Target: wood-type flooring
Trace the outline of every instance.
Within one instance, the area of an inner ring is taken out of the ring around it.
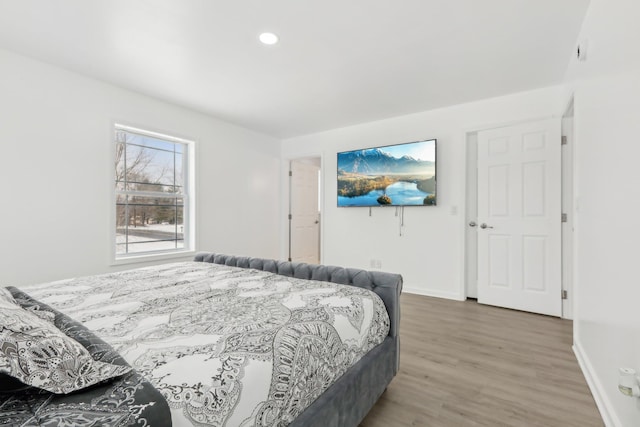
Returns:
[[[450,427],[484,426],[499,427],[600,427],[604,425],[572,349],[572,321],[483,305],[471,300],[462,302],[403,293],[401,300],[401,363],[399,372],[375,406],[363,421],[359,427],[401,427],[405,426]]]

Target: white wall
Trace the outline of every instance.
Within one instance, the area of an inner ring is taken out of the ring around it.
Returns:
[[[401,273],[405,282],[405,291],[450,298],[463,299],[464,258],[465,148],[466,132],[512,122],[560,115],[562,111],[563,87],[554,87],[373,122],[285,140],[282,145],[283,164],[292,158],[320,154],[323,159],[324,190],[323,199],[323,263],[371,269],[370,259],[381,259],[382,270]],[[370,218],[368,208],[336,208],[336,153],[341,151],[428,139],[438,138],[437,207],[409,207],[405,209],[405,225],[403,236],[399,236],[399,220],[394,216],[396,208],[374,208]],[[283,185],[283,210],[287,202],[287,188]]]
[[[141,265],[110,266],[110,223],[112,183],[110,179],[112,152],[112,122],[117,121],[196,140],[197,249],[256,256],[277,257],[279,253],[279,205],[277,201],[280,169],[280,148],[277,140],[177,107],[5,51],[0,50],[0,182],[2,186],[2,200],[0,210],[0,285],[18,285],[135,267]]]
[[[574,329],[575,349],[607,425],[622,427],[640,426],[640,399],[626,397],[617,391],[618,367],[631,367],[640,372],[640,277],[638,273],[640,232],[638,221],[640,210],[640,85],[640,25],[640,3],[635,0],[592,0],[582,28],[581,39],[588,39],[587,61],[578,63],[574,58],[569,67],[567,79],[575,96],[575,207],[576,211]]]

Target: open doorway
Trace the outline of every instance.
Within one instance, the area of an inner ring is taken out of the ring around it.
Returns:
[[[314,264],[320,264],[321,242],[320,236],[321,230],[321,205],[320,201],[321,189],[321,157],[307,157],[292,160],[291,159],[289,171],[289,260]]]

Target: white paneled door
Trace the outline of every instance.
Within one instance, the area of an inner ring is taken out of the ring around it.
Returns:
[[[555,119],[478,132],[478,217],[477,224],[478,246],[478,301],[482,303],[555,316],[561,316],[561,148],[560,121]]]
[[[292,261],[304,262],[314,264],[318,264],[320,260],[319,243],[319,204],[318,200],[319,188],[319,166],[304,160],[293,160],[291,164],[291,186],[290,227],[290,257]]]

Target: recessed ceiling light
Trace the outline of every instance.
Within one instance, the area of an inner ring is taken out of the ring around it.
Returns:
[[[277,43],[279,39],[278,40],[278,36],[273,33],[266,32],[259,35],[259,40],[264,44],[269,45],[273,45]]]

